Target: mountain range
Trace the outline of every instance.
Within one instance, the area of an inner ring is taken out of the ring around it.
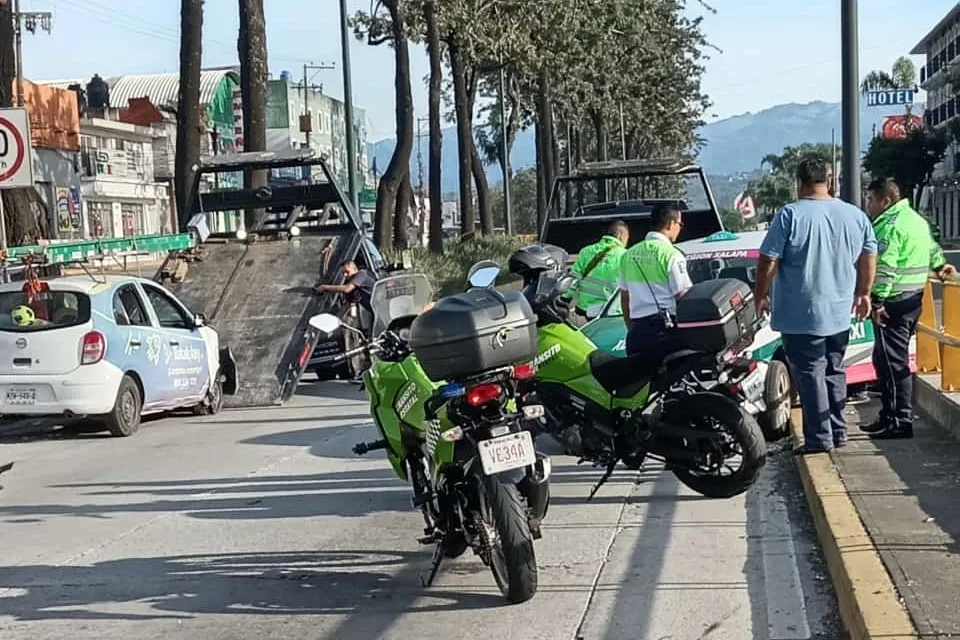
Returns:
[[[706,124],[699,132],[705,142],[697,160],[709,174],[721,176],[740,174],[758,169],[762,158],[770,153],[780,153],[784,147],[809,142],[831,142],[831,132],[835,130],[838,147],[841,142],[841,103],[815,101],[804,104],[781,104],[757,112],[737,115]],[[442,178],[443,192],[457,192],[458,174],[456,128],[443,129]],[[864,150],[875,129],[880,129],[883,116],[903,113],[902,107],[866,107],[861,100],[860,116],[861,142]],[[531,128],[519,133],[511,153],[514,170],[535,166],[535,135]],[[368,156],[381,173],[387,168],[395,146],[395,139],[386,139],[368,145]],[[502,181],[499,165],[486,167],[489,178],[493,185]],[[417,149],[416,144],[411,159],[411,173],[415,186],[418,178]],[[425,136],[420,140],[426,184],[428,142]],[[919,105],[913,111],[919,115],[923,112]]]

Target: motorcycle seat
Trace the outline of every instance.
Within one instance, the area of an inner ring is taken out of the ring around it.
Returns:
[[[612,395],[622,397],[630,397],[637,393],[652,380],[660,364],[654,359],[641,355],[622,357],[615,356],[599,349],[590,354],[589,359],[591,373],[601,386]]]
[[[660,372],[685,359],[700,354],[695,350],[684,349],[671,353],[661,360],[643,355],[638,355],[623,357],[615,356],[599,349],[590,354],[589,361],[591,372],[603,388],[613,395],[620,397],[629,397],[636,394]]]

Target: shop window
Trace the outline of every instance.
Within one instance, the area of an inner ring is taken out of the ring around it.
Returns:
[[[87,208],[88,228],[90,237],[114,237],[113,226],[112,205],[109,203],[93,201],[86,201]]]

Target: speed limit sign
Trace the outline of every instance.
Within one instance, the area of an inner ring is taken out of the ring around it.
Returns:
[[[22,108],[13,108],[9,109],[0,109],[0,189],[23,187],[33,187],[31,148],[28,112]]]

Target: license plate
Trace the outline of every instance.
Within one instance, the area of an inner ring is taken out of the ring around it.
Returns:
[[[756,401],[762,399],[766,377],[765,373],[758,368],[744,379],[739,385],[745,397],[749,400]]]
[[[9,388],[6,393],[6,403],[10,405],[34,405],[36,402],[36,389],[32,388]]]
[[[487,476],[535,464],[536,458],[533,441],[529,432],[523,431],[492,439],[482,441],[478,444],[483,471]]]

